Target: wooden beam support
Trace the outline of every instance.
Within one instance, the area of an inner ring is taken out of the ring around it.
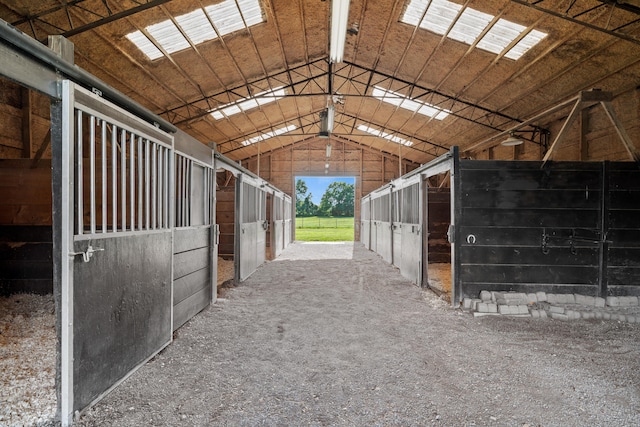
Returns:
[[[617,133],[621,140],[631,159],[636,162],[640,162],[640,153],[631,140],[622,123],[617,116],[614,111],[612,105],[610,101],[601,101],[601,105],[602,105],[608,117],[612,122]]]

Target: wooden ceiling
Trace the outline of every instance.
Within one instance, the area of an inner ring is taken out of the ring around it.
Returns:
[[[221,0],[0,0],[0,17],[36,39],[45,41],[48,35],[63,34],[75,44],[75,63],[206,144],[215,143],[218,150],[232,159],[243,159],[317,137],[320,127],[320,112],[331,102],[335,105],[335,124],[332,136],[423,164],[458,144],[462,150],[477,144],[584,91],[596,88],[619,94],[640,86],[640,2],[636,0],[601,1],[597,0],[453,0],[466,7],[548,33],[547,37],[516,61],[399,21],[409,0],[351,0],[344,63],[328,63],[331,0],[259,0],[265,22],[154,60],[149,59],[126,38],[126,34],[216,3]],[[452,112],[445,120],[435,120],[371,97],[375,85]],[[287,95],[272,102],[217,121],[209,111],[239,99],[284,86]],[[409,148],[357,129],[360,124],[414,143]],[[288,126],[296,126],[292,131],[245,147],[241,141]],[[547,123],[538,122],[534,130],[544,129]]]

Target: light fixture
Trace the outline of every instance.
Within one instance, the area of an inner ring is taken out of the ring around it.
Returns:
[[[350,0],[332,0],[331,23],[330,50],[330,61],[333,63],[337,63],[342,62],[343,58],[347,28],[347,24],[349,12]]]
[[[511,132],[508,138],[502,142],[501,143],[502,146],[515,146],[523,144],[523,140],[515,136],[513,132]]]
[[[320,131],[318,136],[322,138],[328,138],[333,129],[335,111],[333,105],[329,105],[326,110],[320,111]]]

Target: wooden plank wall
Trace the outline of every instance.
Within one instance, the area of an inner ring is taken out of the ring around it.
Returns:
[[[225,259],[232,259],[234,252],[235,215],[235,179],[232,179],[228,186],[218,186],[216,196],[216,221],[220,228],[218,251],[219,256]]]
[[[174,234],[173,304],[174,310],[173,325],[174,331],[209,304],[212,295],[210,261],[211,252],[210,241],[210,227],[203,226],[195,228],[175,229]]]
[[[328,139],[316,138],[277,150],[261,154],[259,158],[255,156],[242,161],[243,166],[270,182],[287,194],[291,195],[295,205],[294,176],[352,176],[356,178],[355,193],[355,217],[360,218],[360,204],[361,198],[383,185],[400,176],[399,159],[396,155],[373,150],[344,140],[332,137]],[[402,174],[407,173],[420,165],[403,159],[402,164]],[[355,240],[359,241],[360,231],[360,223],[355,221]],[[331,144],[331,156],[327,160],[326,153],[326,145]],[[325,168],[325,163],[329,163],[329,169]]]
[[[627,163],[609,163],[607,167],[607,175],[608,197],[605,204],[606,208],[606,261],[607,273],[605,277],[608,295],[640,295],[640,169],[637,164]]]
[[[447,233],[451,220],[451,193],[449,188],[429,188],[428,195],[427,232],[429,233],[428,238],[428,263],[451,263],[451,246],[448,240]]]
[[[42,160],[35,165],[30,159],[16,159],[14,160],[0,160],[0,294],[5,295],[24,292],[30,292],[42,294],[51,293],[53,289],[52,240],[51,160]]]
[[[461,160],[459,173],[460,191],[456,198],[461,216],[458,223],[460,240],[457,244],[460,266],[457,298],[476,297],[481,290],[545,291],[559,293],[578,293],[599,296],[599,245],[586,240],[598,238],[601,222],[601,190],[602,168],[601,163],[553,163],[541,171],[539,162],[513,162]],[[572,233],[583,240],[572,239]]]

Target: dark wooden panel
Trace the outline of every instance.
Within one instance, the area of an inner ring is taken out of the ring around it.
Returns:
[[[0,296],[6,296],[19,293],[32,293],[42,295],[51,294],[53,291],[53,281],[52,277],[48,279],[16,279],[0,278]],[[50,276],[52,276],[52,272],[50,272]]]
[[[52,251],[53,247],[51,242],[47,243],[15,242],[0,242],[0,261],[5,260],[30,260],[45,261],[47,260],[51,262],[52,258]]]
[[[208,306],[211,300],[211,288],[207,287],[192,295],[174,307],[174,319],[173,330],[176,330],[201,311]]]
[[[209,268],[205,268],[184,276],[174,281],[174,289],[173,302],[174,306],[181,302],[185,299],[201,290],[203,288],[209,286],[211,280]]]
[[[89,263],[84,263],[81,257],[74,257],[74,299],[73,306],[74,410],[83,408],[171,341],[171,265],[167,261],[171,255],[171,232],[100,239],[92,242],[93,246],[105,249],[93,255]],[[85,251],[89,242],[83,241],[74,243],[74,251]]]
[[[575,248],[575,254],[572,253],[569,247],[559,248],[549,248],[547,254],[542,252],[541,247],[502,246],[496,246],[486,247],[475,245],[469,245],[467,246],[462,246],[460,252],[460,259],[462,263],[468,264],[502,265],[507,264],[517,266],[540,266],[545,265],[556,268],[562,268],[574,266],[590,266],[597,267],[599,260],[599,248],[595,247],[589,248]]]
[[[499,227],[461,226],[460,231],[463,246],[471,245],[465,240],[470,239],[475,239],[475,245],[484,246],[500,245],[503,246],[541,246],[543,235],[544,232],[548,237],[548,247],[569,247],[571,236],[574,235],[579,238],[573,240],[576,247],[593,247],[600,238],[597,229],[571,228],[516,227]]]
[[[550,162],[545,165],[544,169],[541,169],[542,162],[538,161],[520,161],[498,160],[469,160],[461,159],[459,163],[461,170],[471,170],[475,169],[482,170],[504,170],[513,171],[546,172],[544,173],[561,172],[600,171],[602,167],[601,163],[593,162],[580,162],[574,161]]]
[[[548,171],[534,170],[519,171],[507,170],[462,170],[461,175],[464,182],[464,190],[508,190],[533,190],[552,189],[561,190],[565,189],[584,190],[598,190],[601,186],[599,173],[592,171],[573,171],[569,173],[565,171],[557,171],[553,173]]]
[[[0,260],[0,269],[3,278],[12,279],[36,279],[51,278],[53,273],[52,270],[52,262],[48,261],[22,260]]]
[[[607,273],[608,277],[609,285],[618,285],[616,286],[624,285],[630,287],[636,287],[640,288],[640,267],[636,266],[609,266]]]
[[[467,208],[463,207],[461,221],[459,225],[516,227],[529,226],[564,228],[597,228],[599,215],[598,210],[540,209],[505,210],[474,208]]]
[[[206,268],[209,264],[210,251],[208,247],[197,249],[190,251],[184,252],[174,255],[174,280],[201,269]]]
[[[210,246],[210,227],[197,227],[199,228],[177,229],[174,232],[174,252],[175,254],[195,249],[206,247]]]
[[[628,230],[622,229],[610,229],[607,234],[607,239],[610,243],[610,247],[640,247],[640,227],[637,229]]]
[[[530,284],[538,283],[543,284],[597,284],[598,276],[598,268],[586,266],[564,266],[561,268],[551,265],[533,266],[511,265],[476,265],[462,264],[460,274],[461,282],[472,283],[494,283],[511,284],[515,283]]]
[[[600,192],[591,190],[587,191],[583,190],[468,190],[463,193],[460,199],[463,207],[469,207],[507,209],[524,209],[546,207],[557,209],[598,209],[600,205]]]
[[[640,241],[637,247],[631,248],[609,248],[608,255],[608,265],[611,267],[615,266],[619,266],[640,267]],[[640,276],[638,276],[635,281],[640,285]]]
[[[636,230],[640,229],[640,212],[638,211],[613,210],[609,212],[609,229],[623,229]]]
[[[0,241],[19,242],[52,242],[52,226],[14,225],[0,225]]]
[[[619,189],[640,191],[640,171],[636,165],[629,165],[632,169],[624,170],[619,170],[620,164],[611,164],[609,171],[609,187],[612,189]]]
[[[610,209],[616,210],[621,209],[634,210],[636,211],[635,215],[640,218],[640,190],[623,190],[621,191],[610,191],[609,195],[610,199]],[[640,179],[640,176],[637,178]]]

